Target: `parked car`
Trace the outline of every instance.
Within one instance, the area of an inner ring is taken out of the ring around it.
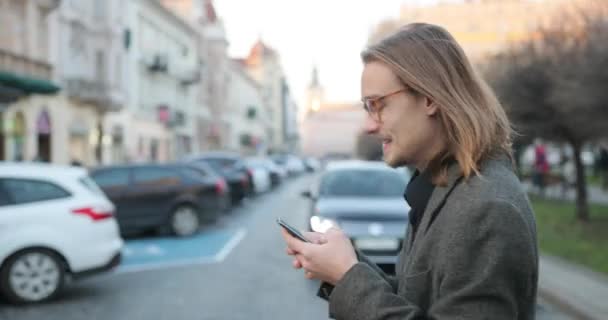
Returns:
[[[304,191],[302,195],[311,199],[310,230],[324,232],[333,226],[338,226],[350,237],[354,245],[378,264],[394,266],[403,241],[404,232],[408,222],[409,207],[403,197],[407,179],[403,175],[405,171],[392,169],[381,162],[353,161],[346,161],[330,162],[317,183],[312,190]]]
[[[101,168],[92,171],[91,176],[116,206],[116,216],[122,233],[126,234],[134,231],[143,231],[155,229],[164,233],[169,232],[178,236],[188,236],[197,232],[202,222],[214,220],[222,209],[222,196],[226,190],[222,188],[220,180],[212,181],[206,180],[198,171],[179,164],[166,165],[158,164],[114,166]]]
[[[270,171],[265,163],[263,159],[255,158],[246,158],[245,161],[245,166],[252,172],[253,180],[253,188],[255,193],[258,194],[266,192],[271,188],[272,184],[271,175]]]
[[[246,168],[242,159],[238,154],[229,152],[209,152],[199,155],[191,156],[184,159],[185,162],[202,162],[208,165],[217,173],[224,178],[228,184],[233,204],[237,204],[242,201],[245,197],[251,194],[253,190],[253,172]]]
[[[9,301],[15,303],[31,303],[45,301],[57,295],[64,286],[67,278],[78,279],[86,275],[90,275],[110,270],[119,264],[123,245],[114,213],[114,207],[84,169],[36,163],[1,163],[0,168],[0,293]]]
[[[220,210],[215,211],[217,214],[215,218],[219,217],[220,213],[228,210],[231,206],[231,200],[230,189],[225,179],[221,176],[207,164],[202,162],[186,162],[182,163],[177,163],[177,165],[183,165],[192,169],[198,172],[207,183],[215,185],[216,191],[216,196],[218,197],[219,207]]]
[[[303,173],[306,169],[304,163],[301,159],[294,155],[290,154],[275,154],[270,157],[276,164],[285,168],[290,176],[294,176]]]
[[[272,186],[275,187],[282,183],[285,178],[286,178],[288,174],[286,169],[283,167],[276,164],[275,162],[268,158],[260,158],[262,162],[270,173],[271,181]]]
[[[321,168],[321,164],[319,160],[315,158],[309,157],[304,159],[304,164],[307,172],[314,172],[320,170]]]

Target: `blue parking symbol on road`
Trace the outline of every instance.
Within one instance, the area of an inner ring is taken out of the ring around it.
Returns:
[[[154,238],[131,240],[126,241],[123,250],[123,258],[117,272],[129,272],[161,268],[182,265],[212,263],[221,262],[246,234],[245,230],[231,230],[211,231],[203,233],[187,238]]]

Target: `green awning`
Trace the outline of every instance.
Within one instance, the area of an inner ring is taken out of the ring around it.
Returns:
[[[58,86],[47,80],[32,78],[27,76],[17,75],[11,72],[0,71],[0,84],[6,86],[15,88],[23,91],[27,93],[49,94],[53,94],[59,91],[60,89]]]

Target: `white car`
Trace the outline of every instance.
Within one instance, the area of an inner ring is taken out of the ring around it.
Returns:
[[[9,301],[15,303],[27,303],[38,302],[50,299],[60,291],[65,283],[66,278],[76,279],[82,276],[109,270],[118,265],[120,261],[123,244],[114,215],[114,206],[90,178],[85,170],[81,168],[34,163],[1,163],[0,169],[0,293]]]
[[[306,168],[304,162],[299,158],[293,155],[288,155],[287,158],[286,166],[288,171],[290,175],[297,175],[302,173],[305,172]]]
[[[267,168],[265,164],[263,159],[253,158],[249,158],[244,161],[246,166],[252,173],[254,193],[258,194],[266,192],[270,190],[272,185],[271,180],[270,172]]]

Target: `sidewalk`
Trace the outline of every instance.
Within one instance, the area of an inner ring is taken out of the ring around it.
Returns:
[[[555,257],[541,255],[540,259],[539,282],[539,286],[538,293],[541,298],[576,319],[604,320],[608,318],[608,277],[580,266]]]
[[[608,276],[595,272],[584,267],[567,261],[560,258],[541,254],[539,270],[539,297],[576,319],[582,319],[603,320],[608,319]],[[545,197],[571,201],[575,201],[575,192],[572,188],[564,196],[560,186],[551,186],[545,189]],[[588,198],[590,203],[608,204],[608,193],[598,187],[589,185],[588,190]],[[530,193],[537,193],[529,181],[523,181],[524,188]]]
[[[570,188],[565,194],[565,197],[563,197],[561,186],[556,185],[552,185],[545,189],[545,197],[549,198],[572,201],[575,201],[576,197],[576,192],[574,188]],[[605,204],[608,205],[608,191],[605,191],[598,187],[592,185],[588,185],[587,190],[589,203]],[[523,181],[522,183],[526,191],[530,193],[537,194],[538,192],[533,187],[531,181]]]

